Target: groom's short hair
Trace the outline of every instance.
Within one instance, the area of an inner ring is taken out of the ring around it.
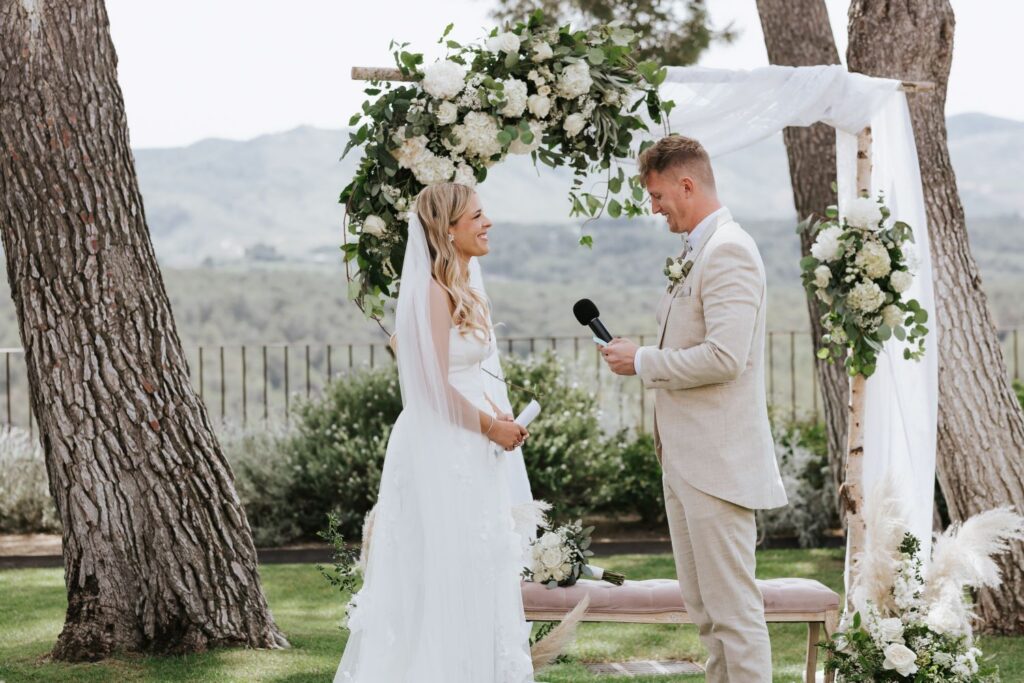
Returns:
[[[652,171],[662,174],[670,170],[679,170],[687,172],[700,182],[709,188],[715,188],[715,180],[709,156],[703,146],[695,139],[676,134],[672,134],[663,138],[640,153],[638,163],[641,182],[646,183],[647,176]]]

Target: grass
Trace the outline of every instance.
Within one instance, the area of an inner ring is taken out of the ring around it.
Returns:
[[[345,636],[338,626],[342,613],[342,596],[335,594],[312,565],[267,565],[260,569],[275,618],[291,642],[291,649],[278,651],[224,650],[183,657],[122,656],[96,664],[69,665],[50,661],[47,656],[62,626],[66,606],[61,569],[0,570],[0,682],[11,683],[18,681],[217,681],[273,681],[293,683],[331,680],[343,649]],[[583,624],[568,661],[546,669],[536,677],[546,683],[605,683],[619,679],[587,673],[584,663],[638,659],[703,659],[704,655],[694,627],[613,624]],[[841,583],[842,559],[841,550],[769,550],[758,553],[758,576],[812,576],[838,591]],[[776,682],[801,681],[806,631],[802,625],[770,624]],[[1001,667],[1004,682],[1024,681],[1024,638],[991,638],[982,638],[980,646]],[[602,559],[602,566],[626,572],[631,578],[674,577],[674,567],[670,555],[621,555]],[[644,683],[666,683],[668,677],[643,677],[628,680]],[[698,681],[703,679],[694,675],[673,680]]]

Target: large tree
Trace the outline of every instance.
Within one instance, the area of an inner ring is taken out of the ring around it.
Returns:
[[[275,647],[287,645],[273,621],[261,588],[249,527],[206,410],[189,383],[186,363],[147,228],[132,157],[107,15],[102,0],[0,0],[0,231],[28,369],[32,409],[40,427],[51,491],[63,525],[63,552],[68,605],[65,624],[53,651],[54,658],[73,661],[101,659],[114,651],[193,652],[220,645]]]
[[[524,19],[539,9],[547,16],[559,22],[569,22],[581,27],[619,20],[638,33],[633,53],[638,60],[652,60],[664,65],[687,65],[695,63],[702,52],[715,40],[730,41],[735,37],[729,26],[722,30],[716,30],[711,27],[705,0],[687,0],[680,2],[669,0],[497,0],[497,7],[491,14],[501,22],[515,22]]]
[[[756,0],[770,64],[787,66],[806,66],[839,64],[839,56],[824,0]],[[799,219],[823,218],[826,207],[836,203],[836,195],[832,188],[836,175],[835,130],[826,124],[819,123],[809,127],[788,127],[784,132],[796,213]],[[816,359],[816,367],[827,428],[829,461],[836,493],[840,490],[844,475],[847,446],[846,428],[849,397],[849,379],[842,364]],[[820,321],[824,311],[816,298],[809,296],[807,301],[812,339],[816,347],[824,331]],[[800,235],[802,257],[809,255],[813,239],[808,231]]]
[[[1013,392],[977,266],[969,248],[964,213],[948,151],[944,109],[954,41],[954,15],[948,0],[855,0],[851,3],[847,61],[851,70],[875,76],[935,82],[936,88],[909,98],[931,238],[936,301],[936,330],[928,343],[937,343],[940,357],[937,474],[953,520],[961,520],[993,506],[1012,504],[1024,510],[1024,416]],[[1006,580],[1000,589],[980,591],[977,610],[987,631],[1005,633],[1024,633],[1024,544],[1017,543],[999,560]]]

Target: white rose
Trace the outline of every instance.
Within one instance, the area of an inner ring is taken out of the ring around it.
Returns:
[[[901,326],[904,318],[903,313],[899,307],[891,304],[883,309],[882,315],[884,324],[893,329]]]
[[[843,233],[842,229],[836,226],[833,226],[819,232],[814,243],[811,248],[811,252],[814,257],[820,261],[829,262],[836,260],[842,254],[843,248],[843,244],[839,239]]]
[[[848,224],[854,227],[866,230],[878,230],[879,225],[883,218],[880,205],[875,201],[867,197],[859,197],[851,201],[845,212],[845,219]]]
[[[682,277],[683,273],[683,268],[682,264],[677,261],[669,265],[668,269],[670,277],[678,279]]]
[[[553,51],[550,45],[545,42],[535,44],[533,54],[531,58],[533,62],[538,63],[550,59],[553,55]]]
[[[506,117],[516,118],[520,117],[526,109],[527,105],[527,86],[525,82],[514,78],[503,81],[506,104],[499,112]]]
[[[476,183],[475,173],[472,167],[467,164],[460,164],[457,168],[453,182],[470,187],[475,187]]]
[[[613,90],[608,90],[604,95],[603,99],[603,103],[607,105],[618,105],[620,101],[620,97],[619,93]]]
[[[565,67],[562,72],[559,79],[558,84],[559,93],[564,97],[568,99],[573,99],[588,93],[593,83],[590,73],[589,65],[585,62],[576,62]]]
[[[368,215],[364,221],[362,227],[362,232],[379,237],[385,233],[386,229],[386,224],[379,216],[373,215]]]
[[[883,668],[891,670],[896,670],[901,676],[909,676],[917,672],[918,668],[916,664],[916,654],[904,645],[896,643],[893,643],[884,648],[883,652],[885,656],[883,663]]]
[[[869,241],[864,243],[861,249],[854,260],[856,264],[869,278],[876,279],[884,277],[890,273],[891,269],[891,264],[888,250],[878,242]]]
[[[549,114],[551,103],[547,97],[539,94],[529,96],[527,101],[529,110],[532,115],[538,118],[544,118]]]
[[[561,546],[562,540],[558,534],[552,533],[546,533],[541,537],[540,542],[543,548],[559,547]]]
[[[909,273],[905,271],[900,271],[898,270],[891,273],[890,278],[890,284],[894,291],[901,294],[907,291],[913,283],[913,276]]]
[[[828,286],[831,280],[831,271],[826,265],[820,265],[814,270],[815,284],[819,289],[823,289]]]
[[[847,298],[848,303],[852,309],[868,313],[874,312],[884,303],[885,295],[875,282],[867,281],[862,281],[854,286],[850,291]]]
[[[448,125],[453,123],[457,120],[458,114],[458,107],[453,103],[445,100],[438,108],[437,113],[438,123],[441,125]]]
[[[545,567],[550,568],[560,567],[563,562],[562,554],[560,548],[547,548],[542,554],[541,559]]]
[[[544,126],[541,122],[534,120],[529,120],[529,127],[533,137],[532,141],[528,144],[522,141],[521,136],[511,142],[509,150],[511,154],[529,154],[540,147],[544,130]]]
[[[543,85],[539,87],[538,86],[538,90],[537,94],[542,96],[547,97],[551,94],[552,90],[550,86],[547,85]]]
[[[563,127],[569,137],[574,137],[579,134],[586,125],[586,121],[582,114],[578,113],[574,113],[566,118],[564,122]]]
[[[445,60],[436,62],[424,68],[424,77],[422,83],[424,90],[437,99],[450,99],[461,92],[465,84],[466,71],[463,66],[455,62]]]
[[[508,53],[518,53],[520,46],[520,38],[511,32],[505,32],[487,40],[486,46],[489,51],[495,53],[501,52]]]
[[[889,618],[878,621],[878,630],[883,640],[888,643],[895,642],[901,640],[903,635],[903,624],[900,618]]]

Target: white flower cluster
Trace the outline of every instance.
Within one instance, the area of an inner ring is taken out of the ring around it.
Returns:
[[[843,254],[844,246],[840,239],[844,233],[839,226],[832,226],[819,232],[814,243],[811,248],[811,254],[820,261],[827,262],[833,262]]]
[[[464,118],[462,123],[455,126],[454,131],[459,143],[452,151],[458,154],[464,152],[468,155],[487,159],[503,151],[497,137],[500,131],[496,120],[490,115],[483,112],[468,112]]]
[[[588,94],[593,83],[589,66],[586,62],[581,61],[565,66],[558,80],[558,93],[567,99],[573,99]]]
[[[844,217],[847,224],[858,229],[870,231],[878,230],[883,219],[883,214],[879,203],[867,197],[858,197],[850,202]]]
[[[879,279],[889,274],[891,270],[891,262],[888,250],[880,243],[874,240],[865,242],[855,258],[855,265],[863,271],[866,276],[872,279]]]
[[[864,313],[871,313],[879,309],[885,301],[885,294],[877,284],[869,280],[857,283],[850,291],[847,296],[847,303],[852,310]]]
[[[411,170],[419,182],[425,185],[432,185],[450,180],[455,171],[455,164],[450,158],[438,156],[428,149],[428,139],[422,135],[406,139],[402,142],[401,147],[392,151],[400,167]],[[404,130],[400,130],[400,135],[404,134]]]
[[[422,81],[422,86],[425,91],[435,98],[442,100],[448,100],[459,94],[465,86],[466,70],[463,66],[455,62],[447,60],[435,62],[424,69],[424,77]]]
[[[568,578],[572,569],[572,558],[571,549],[567,548],[563,538],[559,533],[549,532],[539,538],[532,546],[531,551],[533,579],[541,584],[550,581],[560,582]]]
[[[486,41],[486,47],[490,52],[497,53],[515,54],[519,51],[521,44],[520,38],[516,35],[510,32],[503,32],[494,37],[490,38]]]
[[[527,85],[524,81],[513,78],[503,81],[506,104],[499,112],[504,116],[514,118],[521,117],[527,107]]]

